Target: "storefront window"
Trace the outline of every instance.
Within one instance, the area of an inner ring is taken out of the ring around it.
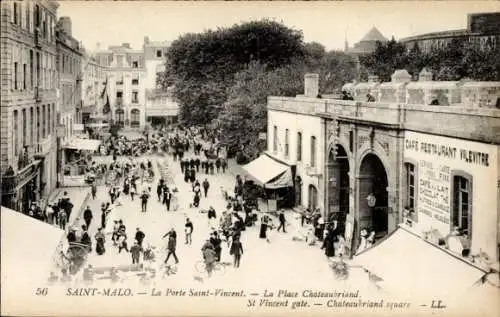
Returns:
[[[461,232],[471,238],[472,224],[472,177],[469,175],[455,175],[453,178],[453,199],[454,197],[453,206],[452,223],[454,227],[460,228]]]

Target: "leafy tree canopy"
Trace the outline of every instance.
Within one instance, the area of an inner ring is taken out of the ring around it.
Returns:
[[[360,57],[361,64],[366,68],[369,73],[377,75],[383,81],[390,81],[390,77],[393,72],[398,69],[406,69],[416,80],[420,71],[425,67],[433,72],[435,80],[459,80],[464,78],[468,78],[479,81],[500,81],[500,46],[486,45],[481,49],[475,44],[457,38],[452,40],[447,46],[441,49],[435,48],[428,52],[422,52],[418,44],[408,48],[403,44],[392,40],[384,44],[379,43],[375,51],[371,54]]]

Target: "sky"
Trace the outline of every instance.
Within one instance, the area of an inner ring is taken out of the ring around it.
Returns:
[[[494,1],[375,1],[313,2],[290,2],[272,1],[237,2],[199,1],[192,2],[170,1],[66,1],[59,1],[58,17],[69,16],[72,21],[73,36],[89,50],[95,49],[98,42],[104,47],[126,43],[130,43],[134,49],[141,49],[145,35],[153,41],[173,41],[182,34],[229,26],[243,22],[265,18],[273,19],[295,29],[302,30],[305,42],[319,42],[329,49],[343,49],[346,36],[350,46],[361,39],[375,25],[388,39],[393,35],[396,39],[431,32],[467,28],[467,13],[500,11],[500,2]]]

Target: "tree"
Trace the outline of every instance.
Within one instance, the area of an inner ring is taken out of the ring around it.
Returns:
[[[235,79],[235,84],[230,88],[228,100],[225,104],[220,117],[222,142],[233,148],[243,149],[244,154],[248,157],[255,157],[258,153],[260,149],[258,136],[260,132],[267,132],[267,96],[295,96],[303,91],[303,76],[306,70],[303,64],[290,64],[274,70],[269,70],[268,66],[255,61],[250,63],[246,69],[236,74]]]
[[[167,51],[166,58],[166,68],[163,78],[159,78],[158,82],[165,88],[171,85],[175,86],[174,94],[181,105],[181,119],[188,125],[207,123],[215,117],[217,112],[227,99],[227,87],[231,87],[234,82],[234,75],[245,68],[252,61],[258,61],[264,64],[271,70],[290,63],[295,58],[305,56],[302,38],[302,33],[270,20],[263,20],[249,22],[227,28],[221,28],[196,34],[192,33],[183,35],[173,42]]]
[[[385,44],[379,44],[373,53],[360,58],[363,68],[366,68],[370,73],[378,75],[384,81],[390,81],[390,75],[396,70],[403,68],[407,70],[416,80],[422,68],[426,68],[434,73],[436,80],[456,81],[464,78],[468,78],[479,81],[496,81],[500,80],[500,47],[490,44],[483,45],[482,47],[472,42],[467,41],[462,38],[454,38],[443,48],[439,48],[435,47],[428,52],[422,52],[417,43],[409,50],[405,49],[403,44],[391,41]]]

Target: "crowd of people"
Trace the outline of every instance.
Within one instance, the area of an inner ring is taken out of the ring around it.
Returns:
[[[280,209],[277,213],[261,212],[252,200],[244,198],[244,181],[239,174],[235,177],[233,190],[224,191],[226,207],[218,212],[213,206],[212,185],[209,180],[212,174],[226,172],[228,166],[223,147],[219,146],[216,138],[196,129],[176,129],[165,131],[156,131],[151,135],[132,141],[122,136],[117,138],[111,137],[102,144],[100,152],[112,157],[110,163],[93,161],[91,165],[104,171],[106,190],[109,198],[101,203],[100,220],[93,242],[88,232],[94,217],[93,212],[89,206],[83,213],[84,224],[81,229],[71,228],[68,234],[68,242],[76,242],[85,245],[88,251],[100,256],[106,253],[106,246],[112,245],[119,255],[124,252],[130,254],[130,264],[134,265],[153,262],[156,258],[157,246],[166,253],[161,262],[167,268],[178,264],[182,260],[177,253],[177,228],[173,227],[162,236],[162,241],[152,241],[144,242],[147,236],[153,236],[137,227],[133,239],[128,237],[124,222],[115,208],[123,204],[122,200],[127,196],[127,206],[138,199],[143,213],[148,213],[148,202],[155,198],[168,212],[177,210],[179,189],[171,174],[173,168],[180,168],[185,183],[181,189],[191,191],[192,201],[186,202],[186,217],[184,227],[184,243],[188,248],[192,245],[197,211],[206,214],[209,233],[200,251],[209,277],[226,252],[232,257],[233,268],[239,268],[244,249],[242,235],[255,233],[258,238],[268,243],[272,242],[272,232],[287,234],[288,222],[284,211]],[[334,221],[326,221],[319,210],[312,211],[308,210],[302,217],[302,225],[305,229],[305,240],[310,246],[322,241],[321,247],[327,257],[343,254],[343,229]],[[97,185],[94,181],[91,186],[92,198],[96,199]],[[178,163],[161,165],[161,160]],[[258,223],[261,225],[255,230],[247,230]],[[152,155],[157,155],[158,160],[151,160]],[[151,196],[156,186],[156,198]],[[211,206],[204,210],[201,206]],[[205,226],[199,223],[195,226]],[[154,174],[158,169],[159,175]],[[176,264],[169,264],[171,260]],[[153,166],[153,162],[159,166]]]

